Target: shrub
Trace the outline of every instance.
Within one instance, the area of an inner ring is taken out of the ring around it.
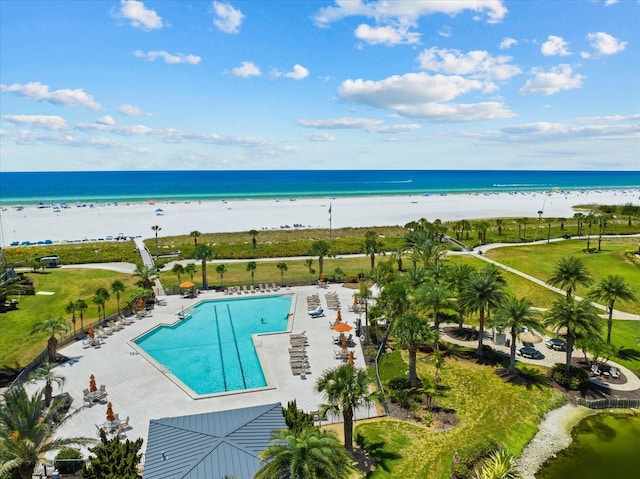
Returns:
[[[393,391],[398,391],[406,389],[408,389],[410,385],[409,382],[408,378],[404,377],[393,377],[395,378],[391,378],[388,382],[388,388],[392,390]]]
[[[453,464],[451,477],[455,479],[468,479],[470,472],[474,470],[475,465],[494,451],[500,446],[496,441],[490,438],[484,438],[484,439],[476,443],[457,453]]]
[[[82,453],[78,450],[73,448],[64,448],[56,455],[55,462],[55,466],[61,474],[73,474],[81,469],[84,464]]]
[[[568,376],[565,373],[565,365],[561,363],[556,363],[551,370],[551,376],[554,381],[565,388],[572,390],[580,390],[585,388],[588,384],[588,374],[583,370],[574,366],[570,366],[570,372]]]

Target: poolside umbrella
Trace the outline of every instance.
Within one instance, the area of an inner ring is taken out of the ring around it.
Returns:
[[[106,415],[107,421],[112,422],[115,420],[115,416],[113,410],[112,403],[108,401]]]
[[[139,298],[138,303],[138,308],[139,310],[143,310],[144,308],[144,302],[143,298]]]
[[[324,282],[324,274],[321,274],[319,280],[322,282]]]
[[[95,377],[93,374],[90,377],[90,381],[89,388],[90,392],[94,392],[97,391],[97,386],[96,382]]]
[[[339,322],[342,321],[342,315],[340,310],[338,310],[337,313],[337,320],[335,321]]]
[[[191,288],[195,286],[195,285],[193,282],[189,281],[185,281],[179,284],[181,285],[178,285],[182,288]]]
[[[358,297],[354,295],[354,299],[353,303],[354,307],[356,305],[358,305]]]
[[[348,345],[347,341],[347,337],[343,335],[342,337],[342,341],[341,346],[343,350],[346,350]]]
[[[92,339],[95,337],[95,333],[93,328],[91,325],[88,330],[88,337]]]
[[[342,332],[342,333],[351,331],[353,329],[352,326],[351,326],[344,322],[340,322],[335,324],[332,328],[334,330],[338,332]]]
[[[349,352],[348,360],[348,364],[353,365],[354,363],[354,352],[353,350]]]
[[[519,338],[521,342],[525,343],[539,343],[543,340],[542,339],[541,337],[531,332],[527,331],[526,331],[519,334]]]

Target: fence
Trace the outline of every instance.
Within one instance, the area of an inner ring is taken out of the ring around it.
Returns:
[[[592,400],[576,397],[576,404],[593,409],[630,408],[640,408],[640,399],[610,398],[604,398]]]

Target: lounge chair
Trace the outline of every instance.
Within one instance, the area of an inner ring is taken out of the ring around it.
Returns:
[[[593,364],[591,367],[591,371],[593,374],[594,375],[599,376],[602,374],[600,369],[599,369],[597,364]]]
[[[317,309],[312,311],[308,311],[309,316],[312,318],[316,318],[324,316],[324,311],[322,307],[318,307]]]
[[[613,366],[611,366],[609,372],[612,378],[618,378],[620,377],[620,373],[618,368]]]
[[[89,348],[92,346],[92,342],[91,339],[84,339],[86,340],[82,340],[82,348],[85,349]]]

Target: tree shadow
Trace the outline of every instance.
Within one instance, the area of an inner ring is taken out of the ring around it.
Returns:
[[[384,441],[370,442],[363,436],[357,432],[356,437],[356,443],[365,454],[366,457],[362,460],[358,457],[359,469],[362,465],[361,471],[366,473],[366,477],[370,477],[374,471],[373,466],[379,467],[386,472],[391,472],[391,467],[388,461],[396,460],[402,458],[402,455],[392,451],[385,450],[384,446],[387,444]]]
[[[640,350],[629,348],[621,348],[617,353],[617,357],[621,359],[628,360],[640,360]]]
[[[495,374],[506,382],[519,386],[523,386],[530,390],[533,387],[540,389],[551,385],[551,379],[543,372],[536,368],[524,366],[520,366],[516,369],[516,373],[509,372],[508,368],[495,369]]]

